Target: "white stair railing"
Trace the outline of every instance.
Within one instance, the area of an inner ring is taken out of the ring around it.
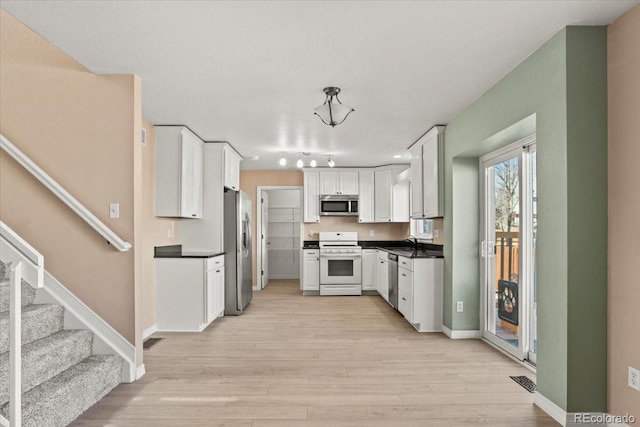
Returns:
[[[21,299],[22,289],[21,285],[23,277],[27,279],[29,284],[37,289],[43,287],[44,279],[44,257],[0,220],[0,258],[6,263],[10,273],[9,290],[9,313],[10,321],[9,338],[9,421],[0,416],[0,424],[4,426],[20,427],[22,419],[21,414],[21,376],[22,372],[21,361],[21,322],[22,308]]]
[[[0,134],[0,147],[44,185],[87,223],[113,246],[118,250],[124,252],[129,250],[132,246],[130,243],[123,240],[113,231],[108,227],[67,191],[4,136]]]

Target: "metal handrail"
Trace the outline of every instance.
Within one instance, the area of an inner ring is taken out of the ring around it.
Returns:
[[[119,251],[125,252],[131,249],[132,245],[122,239],[112,230],[101,221],[82,204],[36,164],[32,160],[5,137],[0,134],[0,147],[44,185],[70,208],[97,232]]]

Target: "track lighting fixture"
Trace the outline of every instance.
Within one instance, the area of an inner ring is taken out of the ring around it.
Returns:
[[[279,161],[279,163],[281,166],[285,166],[287,162],[286,158],[283,153]]]

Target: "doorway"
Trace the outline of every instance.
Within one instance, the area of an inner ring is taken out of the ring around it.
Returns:
[[[492,343],[520,360],[535,364],[537,347],[536,330],[536,291],[535,262],[537,229],[536,156],[535,134],[480,158],[481,206],[481,239],[483,307],[483,337]]]
[[[302,187],[296,186],[257,186],[257,193],[258,206],[257,213],[257,257],[256,264],[258,275],[258,289],[266,288],[270,280],[300,280],[300,255],[303,241],[302,202]]]

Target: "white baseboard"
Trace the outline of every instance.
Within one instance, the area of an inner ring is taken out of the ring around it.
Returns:
[[[157,332],[157,324],[153,324],[153,325],[143,330],[143,339],[144,340],[150,336],[154,333]]]
[[[137,380],[143,377],[146,373],[145,365],[143,364],[142,364],[136,368],[136,380]]]
[[[52,302],[62,305],[65,309],[64,327],[70,329],[88,329],[94,333],[93,354],[112,354],[120,356],[123,360],[122,381],[128,383],[136,381],[136,367],[135,362],[136,354],[135,347],[130,343],[119,333],[72,293],[68,289],[49,273],[45,271],[43,288],[38,290],[36,302]]]
[[[559,423],[563,426],[566,426],[567,417],[567,413],[553,402],[537,391],[536,391],[534,395],[534,404],[537,406]]]
[[[445,335],[451,339],[477,339],[481,338],[481,334],[479,330],[456,330],[454,331],[448,328],[444,325],[442,325],[442,331]]]

